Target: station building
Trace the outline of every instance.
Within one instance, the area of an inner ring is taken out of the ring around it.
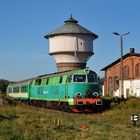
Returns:
[[[126,98],[130,96],[133,96],[140,97],[140,53],[135,53],[135,49],[134,48],[130,48],[130,52],[126,54],[122,57],[123,65],[123,96]],[[108,95],[121,97],[121,86],[120,88],[121,82],[120,78],[121,68],[121,58],[120,58],[116,60],[102,69],[101,71],[105,71],[105,76],[103,90],[103,95]]]

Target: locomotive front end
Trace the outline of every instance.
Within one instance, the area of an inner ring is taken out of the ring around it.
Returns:
[[[95,72],[85,69],[86,70],[76,72],[71,75],[69,80],[68,89],[68,97],[70,98],[69,100],[69,104],[73,105],[73,112],[92,112],[100,108],[101,110],[102,105],[102,101],[100,97],[98,82],[97,78],[97,74]]]

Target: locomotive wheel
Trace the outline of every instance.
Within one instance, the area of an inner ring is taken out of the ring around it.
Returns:
[[[65,103],[61,103],[60,106],[60,110],[66,112],[66,107]]]
[[[59,107],[59,110],[65,112],[72,112],[71,107],[66,103],[61,103]]]
[[[70,106],[66,106],[66,112],[71,113],[72,111],[71,107]]]

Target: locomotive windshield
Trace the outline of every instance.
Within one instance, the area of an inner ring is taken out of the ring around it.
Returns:
[[[73,82],[86,82],[86,75],[74,75],[73,80]]]
[[[89,82],[97,82],[97,75],[95,74],[89,74],[87,75],[88,81]]]
[[[69,78],[69,82],[73,81],[74,82],[97,82],[97,75],[95,74],[76,74],[74,75],[72,76],[74,77],[70,76]]]

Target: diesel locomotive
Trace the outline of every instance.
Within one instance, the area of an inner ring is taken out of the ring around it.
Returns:
[[[7,88],[7,95],[14,99],[18,101],[27,103],[31,105],[35,105],[37,106],[49,108],[58,109],[62,111],[73,112],[92,112],[96,110],[102,106],[102,101],[99,94],[99,89],[98,84],[97,75],[94,71],[87,69],[80,69],[78,70],[68,71],[49,74],[45,75],[41,75],[37,77],[17,82],[12,83],[11,82]]]

